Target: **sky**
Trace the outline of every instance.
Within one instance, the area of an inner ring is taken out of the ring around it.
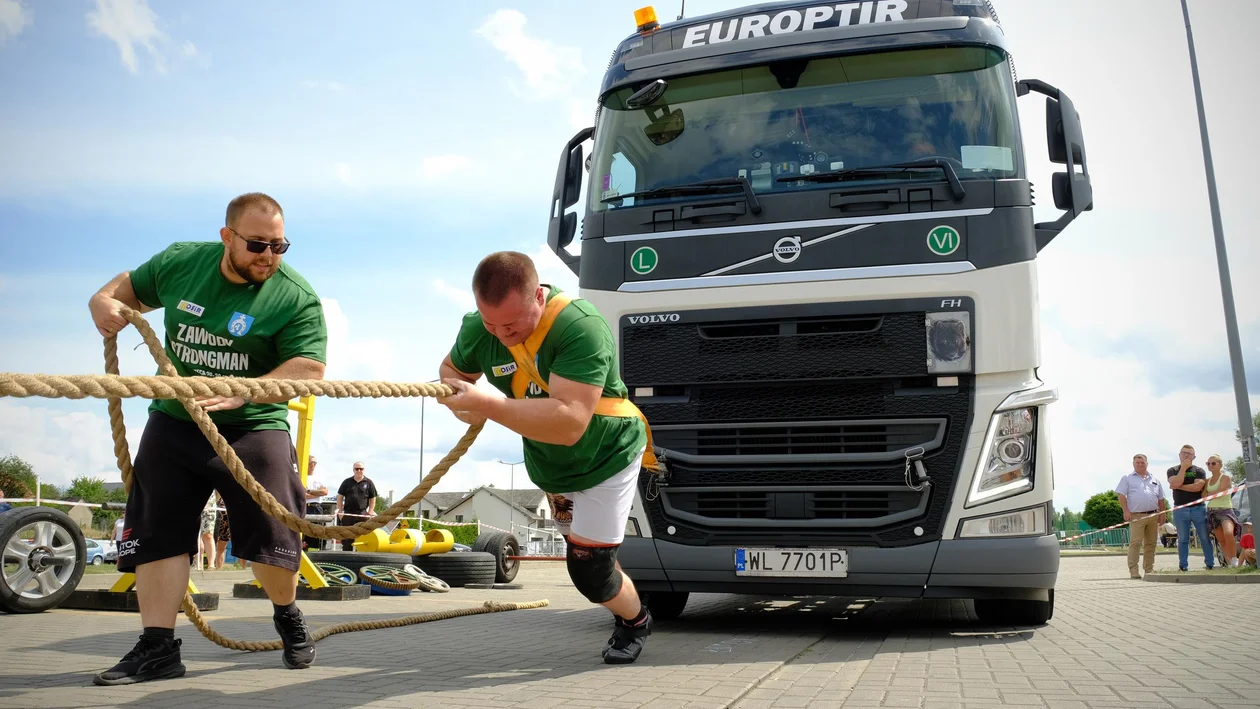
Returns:
[[[86,301],[108,278],[138,265],[173,241],[215,239],[229,199],[256,189],[276,197],[286,211],[287,261],[313,284],[323,301],[330,327],[328,379],[431,381],[472,299],[468,283],[477,260],[493,250],[516,249],[534,255],[545,280],[576,291],[576,278],[546,249],[546,211],[561,147],[576,131],[591,124],[601,75],[616,44],[633,31],[635,2],[408,3],[181,3],[155,0],[0,1],[0,333],[0,371],[73,374],[103,372],[101,340],[90,322]],[[1080,510],[1087,496],[1114,487],[1136,451],[1147,454],[1155,471],[1172,464],[1182,443],[1234,457],[1236,415],[1199,132],[1180,6],[1176,0],[994,0],[1021,78],[1040,78],[1068,93],[1081,114],[1096,205],[1039,254],[1041,378],[1059,388],[1061,399],[1049,412],[1058,505]],[[1243,29],[1260,25],[1260,4],[1250,0],[1192,0],[1190,6],[1253,410],[1260,404],[1260,284],[1252,277],[1260,246],[1247,213],[1260,134],[1253,127],[1259,102],[1260,47]],[[464,426],[433,401],[319,399],[312,447],[332,488],[359,459],[383,493],[405,494],[458,438]],[[118,481],[104,400],[0,399],[0,454],[25,457],[46,482],[62,485],[82,474]],[[458,491],[485,484],[508,487],[520,438],[493,423],[435,491]],[[1034,93],[1019,101],[1031,177],[1038,188],[1037,220],[1054,220],[1042,98]],[[133,327],[120,336],[123,374],[151,374],[154,366]],[[136,398],[123,406],[133,455],[148,402]],[[694,16],[747,3],[691,0],[685,14]],[[656,5],[661,19],[677,17],[677,2]],[[515,486],[529,487],[522,465],[515,467]]]

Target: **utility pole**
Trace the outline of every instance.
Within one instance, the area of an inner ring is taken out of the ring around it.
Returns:
[[[515,465],[523,463],[523,460],[511,463],[499,459],[498,463],[510,466],[510,476],[509,493],[508,497],[510,505],[509,510],[510,519],[509,528],[511,534],[516,535],[514,523],[514,511],[515,507],[514,488],[514,471]],[[528,537],[525,542],[528,544]]]
[[[1246,481],[1253,485],[1247,489],[1249,505],[1253,515],[1260,509],[1260,467],[1257,463],[1255,432],[1252,419],[1231,281],[1206,119],[1190,19],[1186,0],[1180,0],[1186,31],[1191,70],[1203,150],[1208,192],[1225,316],[1228,346],[1231,364],[1242,448],[1242,457]]]

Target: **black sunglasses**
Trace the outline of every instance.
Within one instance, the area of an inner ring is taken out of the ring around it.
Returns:
[[[230,227],[227,227],[232,233],[243,240],[246,244],[247,251],[258,254],[269,248],[275,254],[285,254],[291,245],[286,238],[283,242],[271,242],[260,240],[254,240],[248,239],[241,235]]]

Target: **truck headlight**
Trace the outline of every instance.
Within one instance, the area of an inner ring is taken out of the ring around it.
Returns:
[[[970,372],[972,368],[970,318],[970,313],[966,312],[926,313],[925,329],[927,352],[927,369],[931,374],[949,374]]]
[[[1036,410],[1032,408],[1020,408],[997,413],[992,417],[967,502],[968,506],[1000,499],[1025,492],[1033,487],[1034,444],[1036,425]]]
[[[1019,494],[1032,489],[1034,484],[1035,443],[1039,408],[1058,400],[1058,390],[1038,382],[1035,386],[1011,393],[995,410],[990,422],[966,501],[965,507],[970,507]]]
[[[1040,535],[1046,534],[1046,507],[1041,505],[1033,508],[966,520],[961,524],[958,535],[959,538],[987,538]]]

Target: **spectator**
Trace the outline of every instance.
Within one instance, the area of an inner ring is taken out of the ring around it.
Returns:
[[[1239,528],[1238,517],[1232,506],[1230,497],[1225,495],[1206,502],[1206,525],[1222,548],[1226,566],[1235,567],[1239,565],[1236,544],[1236,533]],[[1204,497],[1228,490],[1233,486],[1230,476],[1223,471],[1223,461],[1219,455],[1213,454],[1206,460],[1210,476],[1204,487]]]
[[[1167,506],[1162,483],[1148,472],[1148,461],[1144,454],[1139,453],[1132,458],[1133,471],[1121,478],[1115,490],[1118,496],[1125,521],[1130,523],[1130,541],[1128,553],[1128,567],[1132,579],[1142,578],[1138,570],[1139,548],[1142,552],[1143,572],[1147,574],[1153,573],[1159,520]]]
[[[369,517],[374,513],[377,491],[372,480],[366,477],[364,465],[356,461],[352,467],[353,475],[342,482],[337,492],[337,515],[339,519],[344,515],[352,517],[341,524],[352,524],[364,521],[365,517]],[[353,551],[353,539],[342,539],[342,551]]]
[[[220,569],[224,569],[226,554],[226,549],[231,537],[228,515],[222,497],[216,492],[214,496],[217,502],[216,507],[223,507],[223,509],[218,511],[215,532],[216,565]]]
[[[320,499],[328,494],[328,488],[316,474],[317,461],[314,455],[310,455],[309,458],[306,485],[306,514],[322,514],[323,511],[319,503]],[[303,549],[322,549],[322,540],[317,538],[303,535]]]
[[[199,546],[196,563],[197,570],[201,570],[203,563],[203,553],[207,568],[212,571],[215,567],[215,549],[213,536],[216,522],[216,494],[209,495],[201,513],[199,536]]]
[[[1179,570],[1188,571],[1189,536],[1192,523],[1202,546],[1206,568],[1210,570],[1215,567],[1215,561],[1211,538],[1207,528],[1206,511],[1203,504],[1192,504],[1202,500],[1202,492],[1206,484],[1208,475],[1203,469],[1193,464],[1195,453],[1194,447],[1187,444],[1182,447],[1179,454],[1180,464],[1170,467],[1167,472],[1170,487],[1173,491],[1174,506],[1192,505],[1182,509],[1174,510],[1173,517],[1178,533],[1178,558]]]
[[[1247,487],[1234,493],[1232,500],[1232,506],[1237,512],[1237,516],[1242,528],[1242,533],[1245,534],[1253,533],[1253,528],[1249,505],[1249,493]]]
[[[1,501],[5,498],[5,495],[3,489],[0,489],[0,513],[6,512],[12,509],[12,505],[10,503]]]
[[[114,531],[113,535],[116,546],[121,544],[123,540],[123,534],[125,526],[125,515],[121,515],[114,524]]]
[[[1161,543],[1165,548],[1169,547],[1175,542],[1177,534],[1175,525],[1170,522],[1166,521],[1161,525],[1162,534],[1161,537]]]

